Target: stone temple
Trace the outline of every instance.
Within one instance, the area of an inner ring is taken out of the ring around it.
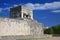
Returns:
[[[0,17],[0,37],[1,35],[0,39],[3,40],[14,40],[18,39],[22,37],[23,39],[23,37],[26,38],[24,37],[29,38],[31,37],[32,39],[33,35],[35,37],[39,37],[37,36],[42,37],[44,35],[43,30],[43,24],[41,23],[39,23],[33,19],[33,14],[32,9],[22,6],[17,6],[19,7],[10,8],[10,18],[6,18]]]

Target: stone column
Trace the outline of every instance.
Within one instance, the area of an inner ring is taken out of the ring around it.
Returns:
[[[31,10],[31,18],[33,21],[33,12]]]
[[[21,11],[21,18],[23,18],[23,11]]]

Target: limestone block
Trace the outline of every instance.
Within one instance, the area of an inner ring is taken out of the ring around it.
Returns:
[[[0,35],[29,35],[30,33],[30,29],[29,31],[30,27],[27,22],[23,20],[21,22],[20,20],[16,21],[11,19],[7,20],[9,19],[0,21]]]
[[[14,19],[4,18],[0,18],[0,36],[13,35],[43,35],[43,29],[42,24],[37,22],[33,20],[24,20]]]

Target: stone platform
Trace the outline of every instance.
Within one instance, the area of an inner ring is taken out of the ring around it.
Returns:
[[[25,19],[17,19],[5,18],[0,18],[0,36],[4,36],[15,35],[43,35],[43,28],[42,23],[39,23],[33,20],[29,19],[23,20]]]
[[[31,36],[25,36],[21,35],[19,36],[2,36],[1,35],[0,40],[31,40],[35,39],[34,40],[38,39],[42,39],[44,38],[39,36],[35,36],[29,35]]]
[[[53,35],[24,35],[26,36],[22,35],[14,35],[16,36],[12,35],[10,36],[2,36],[1,35],[0,40],[50,40],[51,38],[54,39],[52,36]]]

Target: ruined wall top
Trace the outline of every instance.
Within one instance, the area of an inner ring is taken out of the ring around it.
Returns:
[[[22,6],[17,6],[19,7],[10,8],[10,17],[13,18],[18,18],[29,19],[33,19],[32,9]]]

